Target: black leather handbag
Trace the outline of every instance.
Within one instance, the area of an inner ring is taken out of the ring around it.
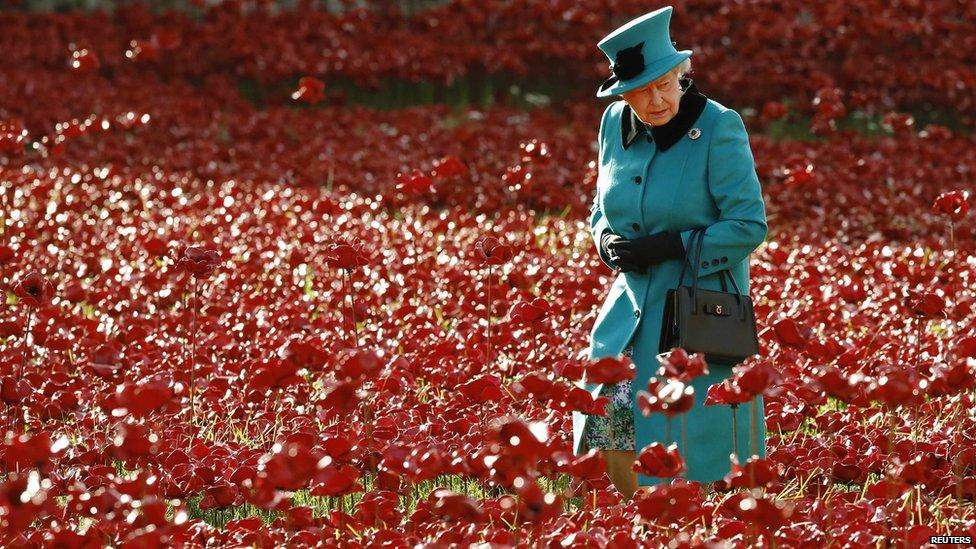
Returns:
[[[676,288],[667,290],[659,349],[659,353],[667,352],[674,347],[681,347],[690,353],[703,352],[707,363],[736,364],[759,352],[758,336],[752,301],[748,295],[742,295],[731,272],[727,268],[717,272],[720,278],[722,291],[698,288],[698,268],[706,228],[694,229],[689,241],[689,250],[694,249],[691,286],[682,285],[691,253],[686,254]],[[726,275],[731,282],[735,292],[729,294],[725,280]]]

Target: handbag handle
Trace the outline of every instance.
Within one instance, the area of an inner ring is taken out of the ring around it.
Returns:
[[[706,228],[695,229],[695,233],[700,235],[695,250],[695,264],[693,274],[693,293],[697,288],[697,283],[701,253]],[[720,281],[723,292],[728,292],[727,287],[723,275],[727,276],[733,287],[737,298],[737,303],[742,301],[738,298],[742,293],[738,286],[736,281],[732,275],[730,270],[727,268],[718,271]],[[684,265],[683,265],[681,281],[683,276]]]
[[[679,277],[675,287],[680,287],[683,282],[686,268],[689,266],[689,260],[692,256],[692,253],[686,253]],[[689,242],[688,247],[689,251],[695,250],[695,239],[700,235],[698,234],[704,235],[704,228],[695,228],[692,232],[689,238]],[[698,258],[696,256],[695,265],[697,265]],[[699,249],[699,256],[700,254],[700,247]]]
[[[739,293],[739,288],[731,274],[726,271],[719,271],[718,281],[722,284],[722,292],[728,292],[729,288],[725,281],[725,277],[720,275],[723,273],[728,274],[730,279],[732,280],[732,284],[735,288],[736,293]],[[685,279],[685,269],[688,265],[688,259],[691,258],[691,254],[686,254],[684,263],[681,264],[681,274],[678,278],[678,283],[674,285],[676,289]],[[699,228],[692,231],[691,236],[688,240],[688,248],[694,249],[695,245],[695,238],[700,233],[704,235],[704,229]],[[698,259],[701,259],[700,254]],[[696,265],[698,264],[696,260]]]
[[[702,228],[698,230],[699,232],[699,237],[695,249],[695,256],[692,274],[692,314],[697,314],[697,289],[699,270],[699,265],[706,228]]]
[[[699,267],[704,237],[707,227],[702,227],[694,230],[689,241],[690,244],[696,235],[698,236],[697,244],[694,244],[695,254],[694,264],[692,274],[692,314],[697,314],[697,288],[699,273]],[[728,269],[724,269],[718,272],[723,291],[726,291],[725,281],[723,276],[727,276],[730,280],[735,291],[735,296],[740,320],[745,320],[745,309],[741,297],[741,292],[734,278]],[[687,264],[688,257],[686,253],[686,261],[682,266],[681,275],[679,279],[679,286],[683,280],[685,267]]]

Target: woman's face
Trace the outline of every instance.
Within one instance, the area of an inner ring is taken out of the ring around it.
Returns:
[[[620,94],[623,99],[628,103],[640,120],[653,126],[657,126],[665,124],[675,116],[679,108],[681,93],[677,71],[671,71],[661,77],[639,88]]]

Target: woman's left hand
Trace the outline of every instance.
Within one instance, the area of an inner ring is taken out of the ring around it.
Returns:
[[[660,232],[654,234],[630,240],[621,238],[608,242],[608,253],[623,258],[629,263],[636,265],[641,271],[652,265],[668,259],[681,259],[685,257],[685,251],[679,232]]]

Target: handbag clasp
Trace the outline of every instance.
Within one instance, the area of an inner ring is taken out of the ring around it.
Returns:
[[[717,316],[729,316],[731,313],[725,308],[720,304],[705,304],[704,311],[707,313],[713,314]]]

